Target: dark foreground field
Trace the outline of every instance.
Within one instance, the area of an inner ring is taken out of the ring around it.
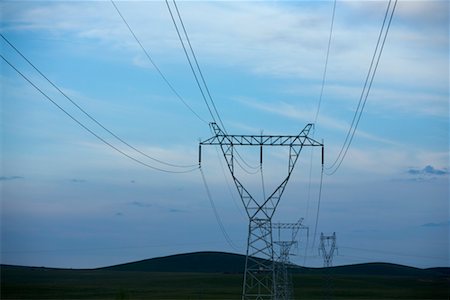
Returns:
[[[1,266],[1,299],[240,299],[242,283],[242,274],[235,274],[213,273],[206,271],[193,273],[181,272],[150,272],[142,270],[136,271],[137,264],[130,265],[135,269],[127,272],[126,265],[110,268],[91,270],[76,270],[37,268],[6,266]],[[448,270],[425,270],[386,264],[368,264],[364,265],[341,267],[333,269],[332,280],[332,299],[449,299],[449,283]],[[321,269],[303,269],[294,275],[294,282],[296,299],[323,299],[325,282]],[[142,261],[149,266],[149,261]],[[163,265],[159,261],[159,269]]]

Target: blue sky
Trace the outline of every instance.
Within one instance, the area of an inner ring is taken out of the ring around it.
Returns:
[[[211,146],[203,150],[202,166],[220,217],[235,246],[231,247],[222,235],[215,218],[198,171],[185,174],[168,174],[145,168],[106,146],[66,116],[2,61],[1,65],[2,137],[1,263],[56,267],[96,267],[184,252],[210,250],[245,253],[247,220],[228,173],[222,170],[223,160]],[[339,252],[334,264],[384,261],[420,267],[449,266],[449,5],[447,1],[399,1],[368,101],[353,142],[341,167],[334,175],[324,177],[318,232],[336,233]],[[1,6],[1,33],[62,90],[109,129],[132,145],[160,160],[178,164],[197,164],[198,139],[211,137],[209,127],[184,106],[159,76],[129,32],[110,2],[48,1],[2,1]],[[332,1],[179,2],[178,5],[210,90],[228,132],[238,134],[298,134],[307,123],[313,122],[319,99],[333,5]],[[324,139],[327,167],[336,158],[356,109],[388,1],[337,1],[325,88],[315,132],[315,139]],[[164,1],[116,2],[146,50],[179,94],[206,121],[212,121],[191,73]],[[317,207],[320,172],[320,151],[314,151],[311,165],[311,149],[304,149],[273,221],[295,222],[302,216],[313,232]],[[61,106],[99,135],[123,151],[153,166],[176,170],[150,160],[119,143],[74,107],[9,47],[2,38],[0,53]],[[265,151],[264,172],[267,191],[274,190],[286,171],[287,153],[279,148]],[[305,259],[306,236],[302,235],[295,263],[321,267],[322,261],[310,235]],[[238,168],[238,175],[255,195],[262,195],[260,174],[250,176]],[[242,150],[242,155],[252,165],[259,164],[259,152]]]

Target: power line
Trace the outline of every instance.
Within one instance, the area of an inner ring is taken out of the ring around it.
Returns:
[[[250,175],[254,175],[260,172],[260,170],[258,169],[251,171],[247,170],[239,161],[239,159],[235,159],[237,165],[246,173]],[[241,157],[241,161],[244,162],[244,161]],[[238,152],[236,151],[235,151],[236,153]]]
[[[330,48],[333,30],[335,13],[336,5],[336,0],[334,0],[331,23],[327,49],[326,56],[325,64],[322,78],[321,93],[320,91],[319,101],[317,109],[314,120],[314,124],[316,124],[318,117],[321,105],[322,98],[324,89],[328,63],[329,57]]]
[[[0,33],[0,35],[9,45],[12,48],[36,71],[61,94],[76,107],[84,114],[90,119],[110,134],[115,138],[130,148],[142,155],[152,160],[167,166],[182,168],[192,168],[197,165],[180,165],[166,162],[153,157],[147,154],[133,146],[121,138],[116,134],[107,128],[95,118],[85,110],[63,91],[52,81],[44,74],[40,70],[37,66],[32,63],[24,54],[7,39],[4,35]]]
[[[182,38],[171,9],[167,0],[165,1],[175,28],[181,44],[193,74],[198,87],[201,93],[203,99],[211,116],[213,121],[216,122],[215,119],[214,114],[213,114],[211,109],[204,92],[202,88],[201,87],[200,82],[195,71],[192,63],[187,51],[186,47]]]
[[[175,0],[173,0],[174,5],[179,19],[182,26],[183,31],[187,41],[196,65],[204,86],[206,90],[208,96],[212,104],[214,110],[222,127],[225,131],[226,133],[225,127],[221,119],[218,111],[215,104],[205,80],[202,72],[192,46],[183,21],[177,5]],[[168,4],[167,0],[166,1]]]
[[[209,201],[214,213],[214,215],[221,231],[223,235],[227,242],[234,250],[239,251],[239,250],[234,244],[232,240],[229,236],[224,226],[218,213],[214,202],[208,185],[205,176],[201,167],[199,167],[202,179]]]
[[[261,181],[263,196],[264,199],[266,199],[266,196],[265,183],[263,169],[262,164],[261,162],[260,167]]]
[[[168,0],[165,0],[167,7],[181,44],[184,52],[187,59],[196,82],[199,89],[213,121],[216,123],[216,119],[208,102],[207,95],[212,105],[214,111],[225,133],[228,133],[221,118],[214,101],[212,97],[205,79],[202,72],[196,56],[180,13],[177,5],[175,0],[173,0],[174,6],[184,34],[185,38],[187,42],[194,62],[202,83],[206,92],[203,89],[196,71],[195,70],[191,59],[188,53],[187,48],[183,39],[171,8],[170,7]],[[244,164],[253,169],[257,169],[259,167],[253,167],[246,162],[240,155],[237,150],[236,152],[237,154]],[[238,164],[243,170],[249,174],[255,174],[258,172],[253,172],[246,170],[238,161]]]
[[[181,171],[174,171],[162,169],[148,164],[124,152],[113,145],[101,137],[86,126],[68,112],[58,104],[20,71],[10,62],[2,55],[0,53],[0,57],[13,69],[24,79],[38,91],[48,100],[79,125],[95,137],[111,148],[130,159],[144,166],[158,171],[170,173],[186,173],[195,171],[198,167],[192,169]]]
[[[147,50],[144,47],[134,32],[117,6],[113,0],[111,0],[111,2],[117,12],[128,29],[142,50],[147,58],[154,67],[160,76],[170,89],[185,106],[201,121],[205,123],[209,123],[206,121],[196,113],[193,109],[180,95],[159,68],[151,57]]]
[[[323,180],[324,169],[324,165],[322,163],[321,172],[320,182],[319,189],[318,204],[317,209],[315,222],[314,231],[312,248],[314,248],[316,237],[318,224],[320,208],[322,192]]]
[[[215,148],[219,163],[221,167],[222,173],[224,177],[229,193],[236,208],[238,210],[242,217],[246,217],[242,212],[239,206],[238,205],[236,200],[231,189],[228,179],[225,172],[225,169],[222,162],[219,151],[218,150],[216,146]]]
[[[353,139],[364,109],[377,69],[391,23],[396,6],[398,0],[395,0],[389,19],[380,48],[379,49],[380,42],[382,38],[384,29],[389,13],[390,6],[392,1],[390,0],[387,7],[383,22],[372,59],[366,78],[365,82],[358,104],[357,108],[353,117],[351,125],[347,133],[345,140],[335,161],[327,170],[332,170],[326,175],[332,175],[338,170],[346,156],[348,150]],[[372,73],[372,69],[376,55],[377,57],[376,62]],[[368,81],[370,76],[370,82]]]
[[[204,77],[199,64],[194,50],[190,41],[190,39],[183,21],[177,5],[175,0],[172,0],[185,37],[187,42],[194,62],[202,83],[206,92],[203,89],[197,74],[195,70],[191,59],[188,53],[187,48],[183,39],[171,8],[170,7],[168,0],[165,0],[167,7],[181,44],[184,52],[189,64],[199,89],[213,121],[216,123],[215,117],[207,100],[206,95],[207,95],[212,105],[214,111],[225,133],[228,133],[221,118]],[[258,169],[258,167],[253,167],[246,162],[240,155],[236,149],[237,155],[242,161],[247,166],[252,169]],[[247,171],[243,166],[238,163],[238,164],[243,170],[249,174],[256,174],[256,172]]]
[[[314,119],[314,126],[312,129],[312,136],[314,139],[315,133],[315,126],[317,122],[321,106],[325,84],[326,77],[327,73],[330,49],[333,32],[335,15],[336,7],[336,0],[335,0],[333,4],[332,14],[330,27],[328,41],[326,56],[323,73],[322,80],[321,89],[319,97],[318,105]],[[309,179],[308,187],[307,202],[306,213],[305,217],[308,218],[310,201],[311,195],[312,170],[313,164],[313,157],[314,152],[311,150],[310,158]],[[317,219],[319,215],[320,201],[320,194],[319,197],[319,201],[316,222],[315,230],[314,235],[314,240],[316,236],[317,223],[318,221]],[[322,168],[322,172],[321,177],[323,174],[323,165]],[[306,260],[305,263],[306,265]]]

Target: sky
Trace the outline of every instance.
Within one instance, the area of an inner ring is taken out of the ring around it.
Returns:
[[[387,262],[419,267],[449,266],[449,3],[445,1],[398,1],[376,74],[354,138],[340,168],[333,175],[327,175],[343,144],[358,105],[385,13],[388,1],[337,1],[326,74],[317,118],[334,1],[179,1],[178,7],[212,98],[228,134],[253,134],[296,135],[309,123],[315,123],[314,138],[325,145],[325,169],[319,206],[321,167],[319,148],[304,147],[272,221],[294,223],[301,217],[310,230],[299,233],[299,242],[290,260],[311,267],[322,267],[323,261],[318,252],[318,235],[336,232],[338,252],[333,265],[373,262]],[[202,146],[202,167],[213,201],[211,205],[199,169],[186,173],[162,172],[137,163],[132,157],[150,166],[171,171],[192,170],[161,164],[135,151],[116,139],[71,103],[35,70],[1,38],[1,55],[52,100],[87,128],[122,153],[105,144],[65,114],[2,59],[0,63],[1,97],[1,264],[74,268],[94,268],[173,254],[198,251],[222,251],[246,254],[248,219],[219,148]],[[137,149],[158,160],[177,165],[198,165],[198,142],[212,136],[208,123],[213,121],[194,78],[164,1],[114,2],[151,58],[173,89],[167,85],[134,38],[110,1],[89,2],[73,1],[1,1],[0,6],[0,33],[65,94],[106,128]],[[287,173],[288,149],[267,146],[264,150],[263,185],[260,172],[250,175],[256,169],[236,166],[236,175],[258,200],[277,187]],[[241,148],[239,152],[248,165],[259,167],[259,149]],[[224,237],[212,206],[230,240]]]

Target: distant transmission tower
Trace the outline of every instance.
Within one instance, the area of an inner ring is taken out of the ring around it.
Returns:
[[[325,236],[322,232],[320,237],[319,254],[323,256],[324,262],[324,267],[328,268],[332,266],[333,256],[334,258],[335,249],[337,252],[336,241],[336,235],[334,231],[333,235],[327,236]]]
[[[290,257],[292,255],[291,250],[298,246],[297,235],[300,229],[305,229],[309,231],[308,227],[302,224],[304,218],[302,218],[296,223],[274,223],[272,226],[273,230],[278,231],[277,239],[273,243],[279,247],[276,252],[275,269],[275,300],[288,300],[293,299],[293,293],[292,276],[288,269],[291,266]],[[287,238],[281,234],[281,230],[291,230],[291,235]]]
[[[331,270],[332,262],[334,255],[337,250],[336,243],[336,235],[334,231],[333,235],[327,236],[321,233],[319,250],[319,254],[323,255],[325,272],[324,275],[324,283],[325,285],[323,290],[324,292],[324,299],[328,300],[332,298],[332,292],[333,288]]]
[[[323,164],[323,145],[309,137],[308,137],[312,124],[306,125],[299,135],[293,136],[251,135],[230,135],[223,132],[216,123],[211,123],[210,125],[215,135],[199,144],[199,163],[201,163],[201,145],[216,145],[220,146],[236,187],[246,211],[249,219],[247,247],[242,300],[270,300],[274,299],[275,288],[274,253],[272,235],[272,218],[279,203],[282,195],[288,182],[301,151],[304,146],[322,146],[322,166]],[[235,174],[234,157],[235,146],[255,146],[260,148],[260,164],[262,165],[263,152],[263,147],[268,146],[284,146],[289,147],[288,167],[287,175],[280,185],[277,187],[269,197],[257,200],[252,196],[238,179]]]

